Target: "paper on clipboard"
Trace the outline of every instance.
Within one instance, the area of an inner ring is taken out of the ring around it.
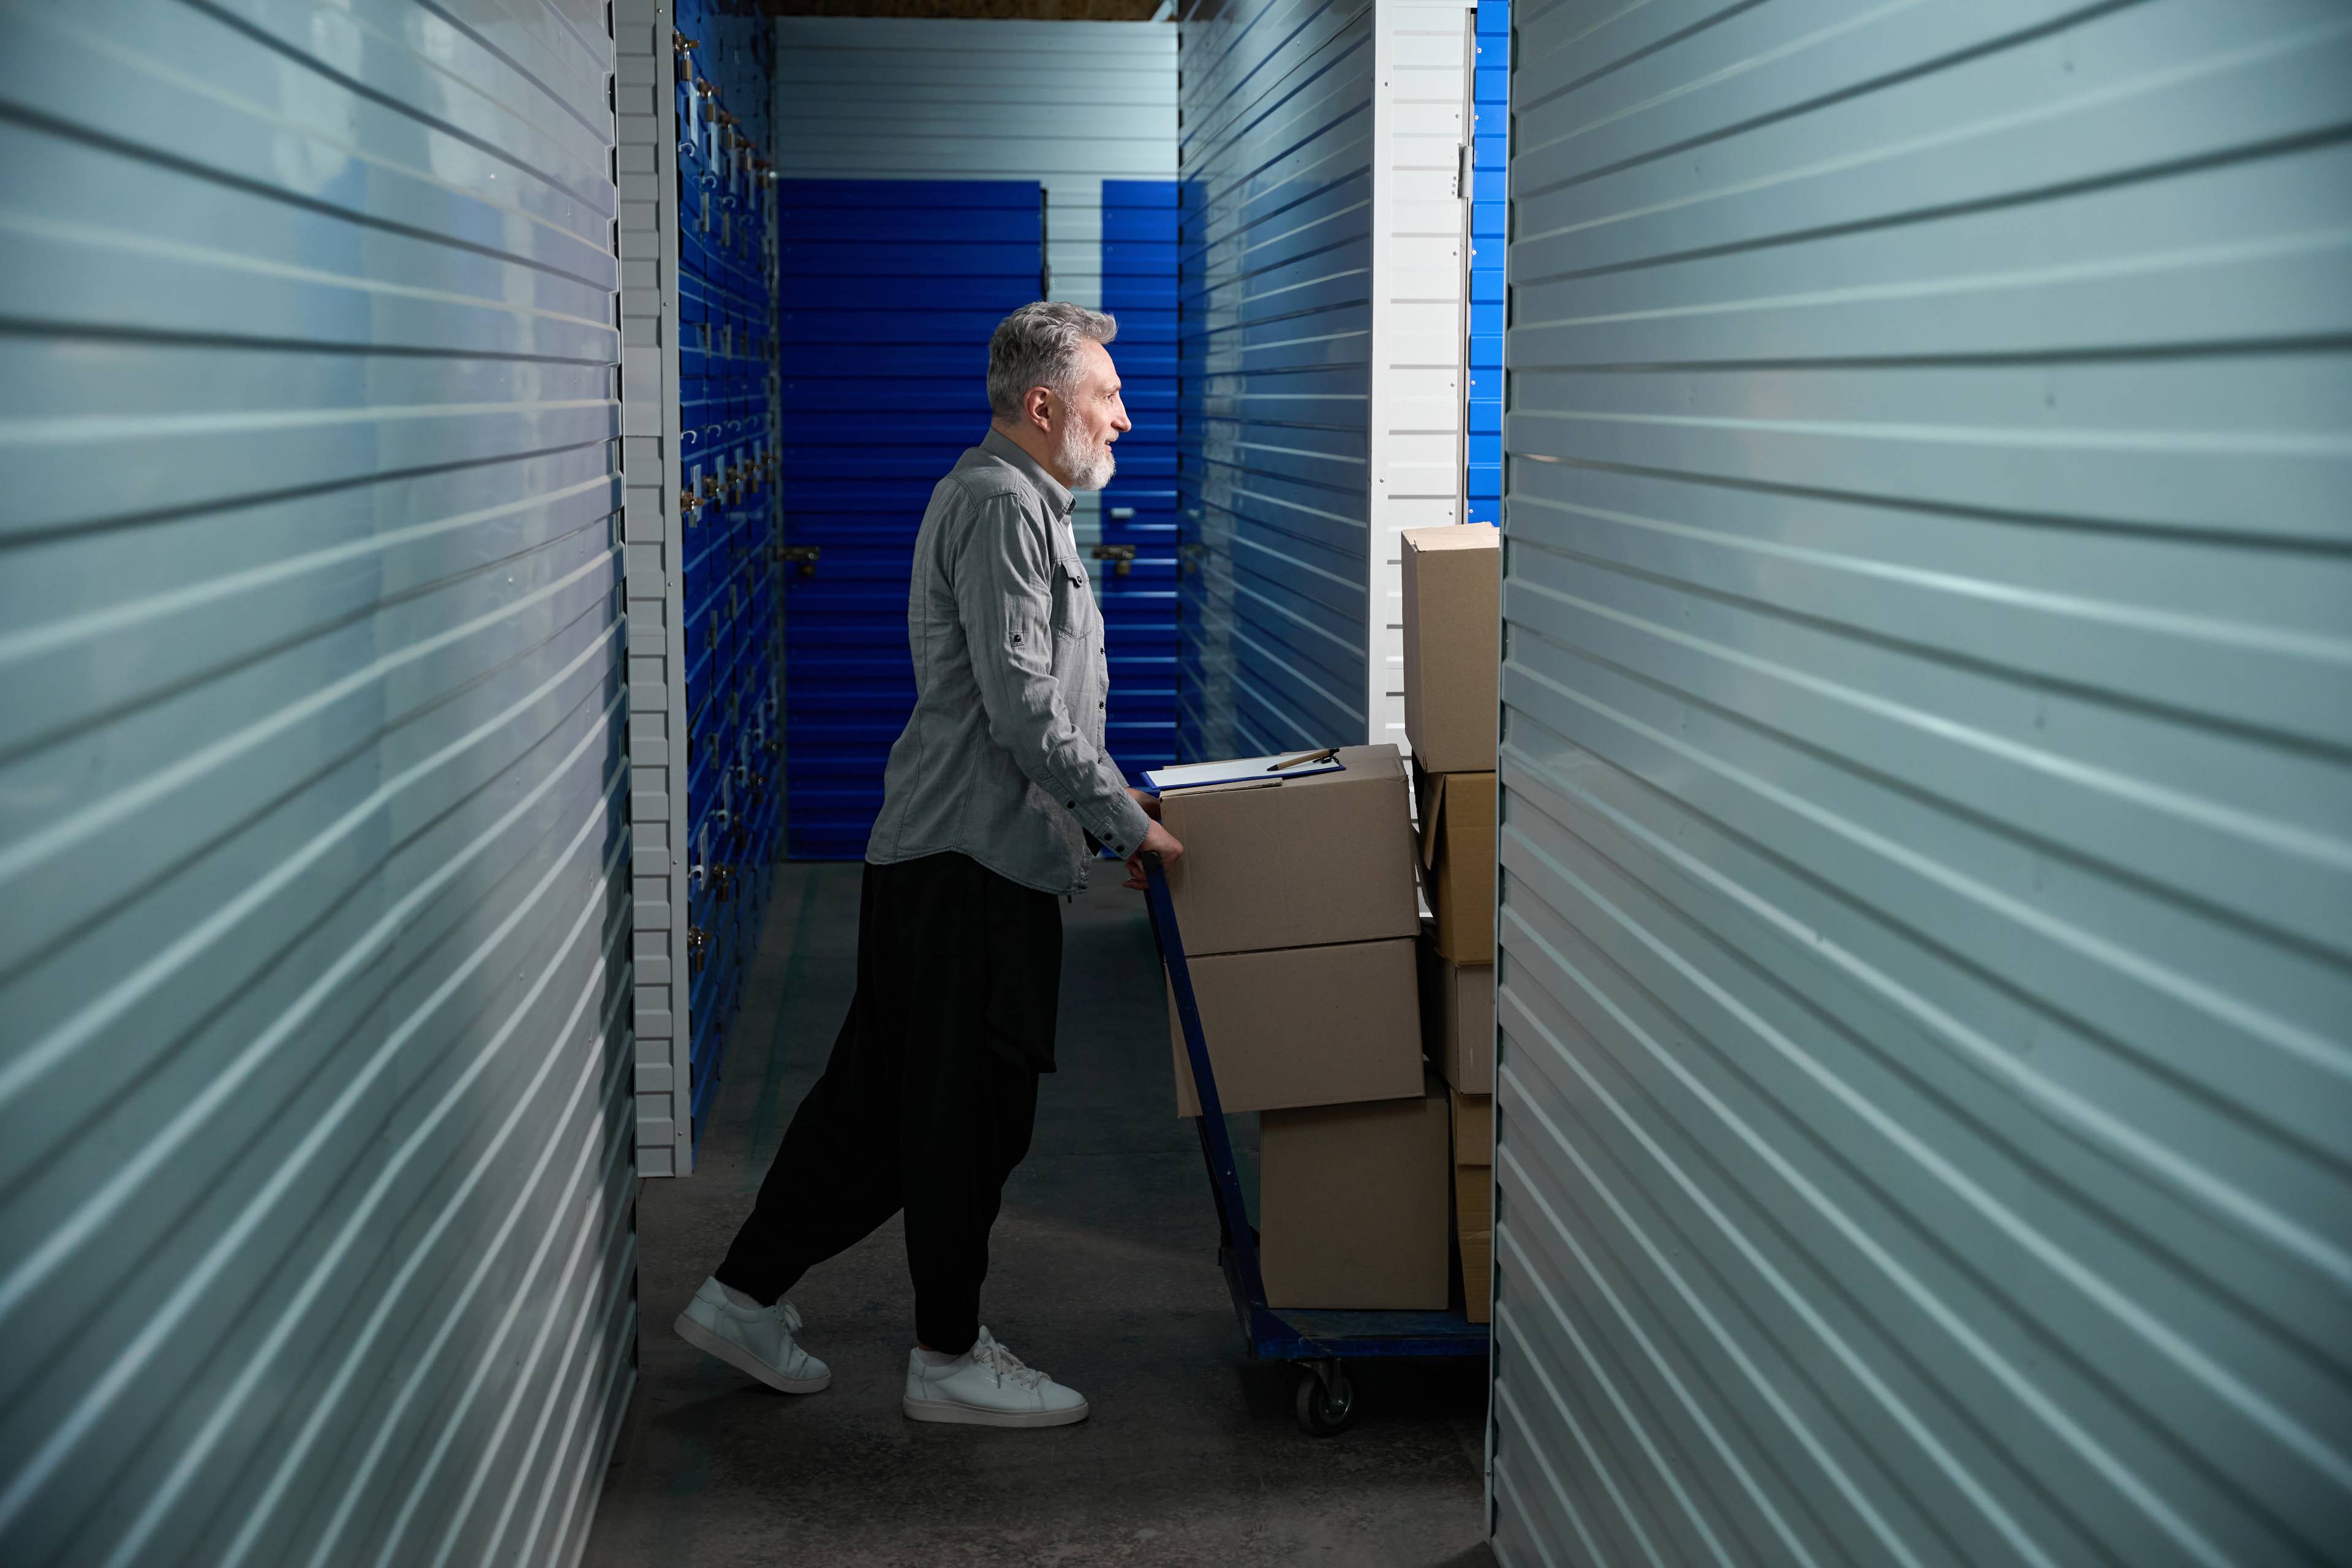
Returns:
[[[1263,784],[1345,770],[1336,757],[1328,757],[1276,770],[1276,765],[1296,756],[1313,753],[1290,753],[1181,765],[1147,771],[1143,775],[1145,786],[1157,795],[1169,791],[1241,783]]]

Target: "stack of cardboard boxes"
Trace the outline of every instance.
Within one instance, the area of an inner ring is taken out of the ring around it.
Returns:
[[[1444,1310],[1451,1298],[1450,1259],[1458,1242],[1468,1312],[1487,1321],[1491,1218],[1497,562],[1495,530],[1467,526],[1404,533],[1406,728],[1415,754],[1411,777],[1396,746],[1341,747],[1334,773],[1286,773],[1164,794],[1161,818],[1188,852],[1169,868],[1170,890],[1223,1110],[1260,1113],[1258,1231],[1267,1301],[1275,1307]],[[1200,1111],[1173,998],[1169,1012],[1179,1115]],[[1417,890],[1434,915],[1424,929]]]
[[[1453,1100],[1455,1221],[1468,1316],[1476,1322],[1490,1317],[1495,1005],[1497,719],[1498,714],[1500,535],[1489,526],[1457,526],[1406,531],[1402,535],[1405,719],[1420,823],[1418,858],[1432,920],[1422,939],[1423,996],[1428,1052]]]
[[[1259,1230],[1268,1304],[1280,1307],[1443,1309],[1447,1303],[1449,1109],[1441,1086],[1425,1076],[1418,1022],[1414,853],[1404,768],[1395,746],[1340,748],[1340,771],[1168,793],[1161,819],[1188,852],[1169,869],[1170,890],[1223,1110],[1261,1112]],[[1170,1011],[1179,1115],[1197,1115],[1198,1103],[1172,1000]]]

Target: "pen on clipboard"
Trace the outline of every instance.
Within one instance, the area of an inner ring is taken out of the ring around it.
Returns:
[[[1284,758],[1269,765],[1265,770],[1270,773],[1331,759],[1336,756],[1337,748],[1330,748]]]

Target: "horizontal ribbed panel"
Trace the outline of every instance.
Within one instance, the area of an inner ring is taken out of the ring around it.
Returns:
[[[1371,340],[1373,7],[1369,0],[1205,0],[1187,12],[1180,27],[1181,85],[1179,291],[1181,573],[1180,753],[1191,758],[1260,753],[1355,741],[1367,733]]]
[[[2352,570],[2342,497],[2350,492],[2352,16],[2322,3],[1902,5],[1787,1],[1520,7],[1511,82],[1495,1482],[1498,1556],[1523,1563],[2208,1564],[2341,1561],[2352,1504]]]
[[[562,1563],[576,1557],[632,1367],[633,1259],[623,689],[610,42],[601,5],[179,5],[91,1],[13,9],[0,24],[0,256],[12,331],[0,343],[0,1559],[12,1564]]]

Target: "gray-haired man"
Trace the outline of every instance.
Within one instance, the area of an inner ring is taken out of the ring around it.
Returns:
[[[829,1384],[830,1370],[795,1343],[801,1318],[782,1295],[810,1267],[850,1247],[903,1207],[918,1326],[901,1408],[912,1419],[1014,1426],[1055,1426],[1085,1418],[1087,1401],[998,1345],[978,1321],[978,1299],[1003,1184],[1028,1150],[1040,1072],[1052,1070],[1061,939],[1059,897],[1084,889],[1096,845],[1129,858],[1129,887],[1141,887],[1141,854],[1181,855],[1149,797],[1131,790],[1103,750],[1108,680],[1100,617],[1068,523],[1074,489],[1098,489],[1113,475],[1112,442],[1129,427],[1112,357],[1113,319],[1070,304],[1039,303],[1018,310],[997,327],[990,347],[991,430],[935,489],[917,540],[908,613],[918,703],[885,768],[885,802],[868,844],[861,907],[856,992],[824,1076],[800,1105],[754,1205],[725,1259],[676,1323],[687,1341],[782,1392],[814,1392]]]

